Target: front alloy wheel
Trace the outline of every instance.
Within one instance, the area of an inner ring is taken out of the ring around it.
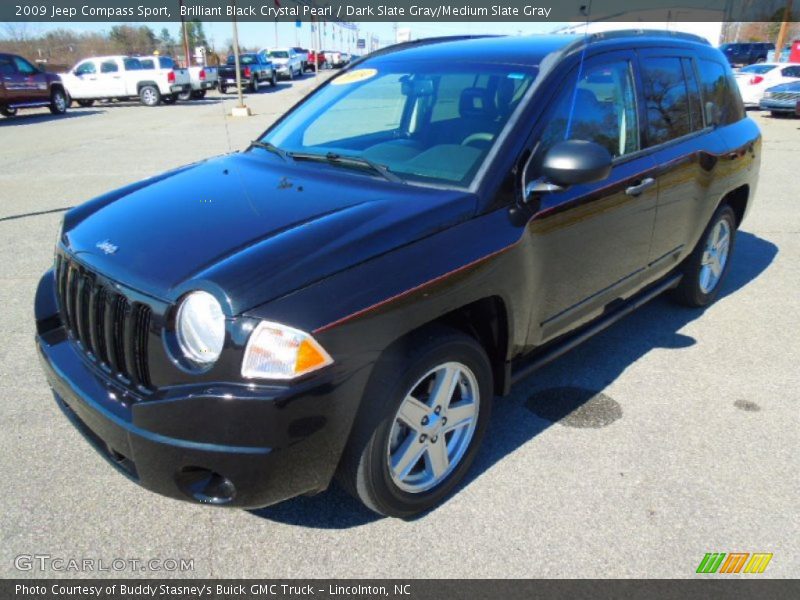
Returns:
[[[52,114],[59,115],[66,113],[68,104],[67,96],[63,90],[57,88],[52,90],[49,109]]]
[[[434,368],[417,382],[405,397],[396,415],[387,446],[387,459],[393,482],[402,490],[412,493],[422,492],[431,489],[443,481],[462,458],[474,434],[479,410],[480,394],[475,376],[466,365],[456,362],[448,362]]]
[[[441,502],[463,479],[476,455],[488,423],[493,392],[491,364],[482,346],[472,337],[454,329],[436,326],[402,339],[383,354],[377,363],[361,403],[361,407],[344,453],[338,476],[345,488],[372,510],[386,516],[407,517],[426,511]]]

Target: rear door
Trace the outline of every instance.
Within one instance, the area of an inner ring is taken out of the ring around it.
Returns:
[[[588,59],[580,69],[573,70],[542,119],[526,177],[528,181],[538,178],[541,162],[548,149],[560,140],[573,139],[592,141],[604,146],[615,159],[608,179],[592,184],[574,186],[560,192],[544,194],[530,202],[535,212],[527,230],[536,285],[531,302],[532,311],[530,341],[537,344],[561,334],[595,317],[610,302],[636,289],[647,266],[657,199],[657,188],[652,158],[641,151],[640,124],[642,117],[638,110],[636,61],[633,52],[610,52]]]
[[[117,59],[106,59],[101,62],[95,89],[96,97],[111,98],[125,96],[125,82],[123,78],[123,73],[122,66]]]
[[[691,251],[705,224],[702,215],[706,215],[713,200],[709,191],[725,144],[711,125],[705,125],[695,61],[690,52],[671,48],[640,51],[640,71],[642,76],[646,119],[643,129],[645,147],[651,151],[658,168],[659,196],[649,262],[652,268],[660,273],[670,269]]]

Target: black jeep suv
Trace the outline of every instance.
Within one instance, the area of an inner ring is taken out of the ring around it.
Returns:
[[[36,299],[37,343],[44,370],[62,410],[112,464],[143,486],[169,496],[219,505],[257,507],[326,488],[336,473],[344,486],[376,512],[399,516],[415,515],[442,500],[464,476],[481,445],[494,397],[508,393],[511,384],[663,291],[691,308],[714,302],[729,269],[738,227],[752,205],[761,156],[761,133],[744,112],[728,63],[722,54],[694,36],[628,31],[591,37],[448,38],[407,43],[370,55],[337,74],[269,128],[247,151],[193,164],[103,195],[66,213],[51,268],[41,280]]]

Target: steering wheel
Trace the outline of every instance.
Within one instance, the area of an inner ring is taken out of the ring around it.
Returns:
[[[479,132],[468,135],[461,143],[462,146],[466,146],[471,144],[473,142],[480,141],[491,142],[495,136],[491,133],[485,132]]]

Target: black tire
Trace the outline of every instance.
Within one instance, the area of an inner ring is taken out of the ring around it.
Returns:
[[[166,105],[172,105],[176,103],[178,99],[178,96],[174,94],[170,94],[172,95],[165,95],[161,97],[162,102]]]
[[[191,94],[191,98],[197,100],[204,99],[206,95],[206,90],[196,90],[198,91],[193,91]]]
[[[69,102],[66,94],[63,89],[57,87],[52,89],[50,99],[49,109],[52,114],[57,115],[62,115],[66,113]]]
[[[143,85],[139,91],[139,98],[141,103],[146,106],[153,107],[158,106],[162,101],[162,97],[158,88],[153,85]]]
[[[277,85],[277,76],[273,70],[270,80],[270,83],[271,87],[276,87]]]
[[[248,90],[252,93],[257,93],[259,89],[259,82],[256,76],[249,82],[248,86]]]
[[[194,98],[194,93],[196,93],[191,90],[181,92],[177,95],[177,99],[181,101],[189,101]]]
[[[77,102],[77,104],[82,107],[90,107],[96,102],[92,99],[79,99],[75,101]]]
[[[220,85],[219,88],[219,92],[222,94],[226,94],[227,92],[227,86],[223,85]]]
[[[0,107],[0,114],[1,114],[6,117],[10,118],[15,116],[18,112],[16,108],[2,107]]]
[[[344,488],[372,510],[386,516],[409,517],[425,511],[436,505],[451,493],[468,471],[480,445],[490,418],[493,389],[492,369],[485,351],[473,338],[453,329],[436,326],[405,338],[386,351],[376,366],[367,388],[337,475]],[[388,459],[389,437],[401,404],[416,382],[434,367],[450,361],[457,361],[468,367],[474,375],[480,395],[477,422],[471,438],[460,460],[449,474],[429,490],[413,493],[402,490],[395,484],[389,471]]]
[[[695,308],[705,307],[714,302],[719,294],[729,270],[734,252],[737,231],[736,226],[736,215],[730,206],[723,204],[716,211],[692,253],[685,261],[682,267],[683,277],[680,284],[672,290],[670,296],[676,302],[682,305]],[[706,247],[719,222],[724,220],[729,230],[729,239],[726,260],[719,277],[712,289],[704,290],[701,284],[701,274]]]

